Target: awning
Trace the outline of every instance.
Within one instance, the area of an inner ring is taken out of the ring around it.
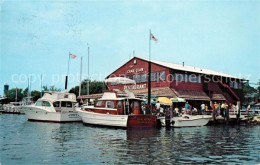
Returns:
[[[152,88],[151,91],[151,95],[154,95],[160,97],[169,97],[167,98],[177,97],[177,95],[175,94],[171,88],[167,87],[160,87],[158,88]],[[135,94],[135,96],[142,97],[142,96],[147,95],[148,91],[148,89],[141,89],[137,90],[129,90]]]
[[[103,93],[99,94],[95,94],[85,95],[78,96],[77,99],[98,99],[102,97]]]
[[[224,101],[227,99],[221,94],[219,94],[213,93],[211,99],[211,100]]]
[[[186,90],[174,89],[172,88],[172,89],[176,94],[178,97],[183,98],[187,100],[197,100],[206,101],[210,101],[210,99],[208,95],[203,91]]]

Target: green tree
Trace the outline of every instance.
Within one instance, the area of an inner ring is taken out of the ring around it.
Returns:
[[[13,88],[5,92],[5,96],[9,98],[12,102],[16,101],[16,89],[17,91],[17,101],[21,101],[23,97],[22,90],[21,88]]]
[[[89,81],[89,94],[94,94],[101,93],[105,92],[103,91],[108,89],[107,88],[104,82],[102,81]],[[82,81],[81,86],[81,95],[86,95],[87,93],[87,80],[83,80],[85,81]],[[77,97],[79,94],[79,86],[74,86],[76,87],[71,88],[69,92],[72,93],[76,94]]]
[[[34,91],[31,91],[32,100],[35,101],[37,101],[41,96],[41,92],[36,90],[32,90]]]
[[[62,90],[60,88],[56,88],[53,84],[53,86],[48,86],[50,87],[47,86],[43,86],[42,89],[43,87],[43,91],[48,91],[55,92],[59,92]]]
[[[257,91],[255,88],[249,85],[249,82],[247,82],[244,84],[243,91],[245,96],[248,95],[256,93]]]

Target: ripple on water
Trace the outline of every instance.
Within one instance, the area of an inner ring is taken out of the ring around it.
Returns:
[[[85,126],[80,123],[59,124],[55,123],[28,122],[24,115],[1,115],[0,120],[0,163],[5,164],[18,164],[22,162],[26,164],[43,164],[47,163],[52,164],[183,164],[187,163],[208,164],[222,163],[225,164],[255,164],[260,162],[260,126],[249,127],[241,126],[228,127],[224,126],[172,129],[143,129],[131,130],[115,129]]]

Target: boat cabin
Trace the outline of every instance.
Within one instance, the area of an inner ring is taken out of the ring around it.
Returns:
[[[137,98],[131,97],[121,97],[123,98],[117,97],[117,92],[105,92],[101,99],[97,100],[94,105],[94,107],[88,108],[87,108],[84,110],[92,111],[96,113],[112,114],[117,115],[132,115],[130,114],[137,115],[144,114],[144,113],[141,109],[141,103],[143,100]]]

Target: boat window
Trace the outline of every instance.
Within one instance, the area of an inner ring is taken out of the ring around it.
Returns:
[[[98,107],[104,106],[103,105],[102,101],[98,101],[96,104],[97,108]]]
[[[134,104],[134,109],[138,109],[139,107],[139,102],[135,101]]]
[[[60,102],[54,102],[53,105],[55,107],[59,107],[60,106]]]
[[[112,101],[106,101],[106,108],[114,108],[114,102]]]
[[[64,101],[61,102],[61,107],[66,107],[66,102]]]
[[[38,100],[35,105],[38,106],[42,106],[42,101]]]
[[[117,104],[117,109],[122,109],[122,101],[119,101]]]
[[[72,107],[72,103],[71,102],[67,102],[67,107]]]
[[[52,105],[47,101],[43,101],[43,104],[41,105],[50,107]]]

